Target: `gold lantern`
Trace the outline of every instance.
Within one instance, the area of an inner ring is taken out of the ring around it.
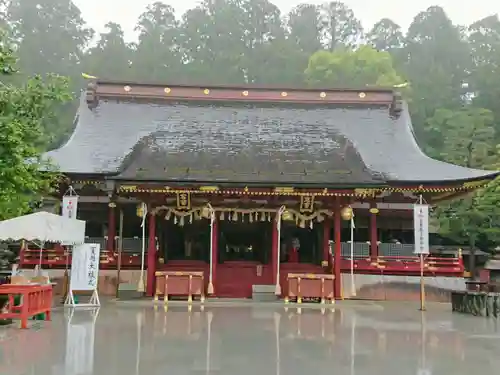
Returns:
[[[211,217],[211,211],[210,207],[206,206],[202,208],[201,213],[201,217],[203,218],[210,219]]]
[[[342,219],[346,221],[351,220],[353,217],[353,211],[351,207],[349,206],[343,207],[340,213]]]
[[[290,211],[286,210],[282,213],[282,220],[287,221],[292,221],[293,219],[293,215]]]
[[[141,203],[137,205],[136,211],[136,215],[141,218],[144,216],[145,210],[145,204],[143,203]]]

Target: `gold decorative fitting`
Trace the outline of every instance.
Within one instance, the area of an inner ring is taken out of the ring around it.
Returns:
[[[286,92],[281,92],[281,96],[283,97],[287,97],[288,95],[288,93]]]
[[[125,86],[124,87],[124,91],[129,92],[131,91],[131,87],[127,85]]]
[[[117,207],[116,206],[116,203],[112,202],[111,201],[108,205],[108,207],[113,208]]]
[[[169,87],[166,87],[164,90],[165,93],[168,94],[172,91],[171,90]]]
[[[294,218],[293,219],[293,215],[290,211],[286,210],[282,213],[282,220],[287,221],[292,221]]]
[[[362,92],[360,92],[358,96],[362,99],[366,97],[366,93]]]
[[[303,212],[313,212],[314,206],[314,196],[305,195],[300,197],[300,211]]]
[[[352,219],[354,215],[353,216],[353,211],[351,207],[349,206],[343,207],[340,213],[342,219],[346,221]]]
[[[191,200],[190,193],[188,192],[179,192],[175,195],[177,195],[177,209],[180,210],[190,210],[191,208]]]
[[[203,93],[206,95],[210,94],[210,90],[208,89],[204,89]]]
[[[379,213],[379,209],[375,207],[371,208],[370,208],[369,212],[373,214],[377,214]]]
[[[136,211],[136,215],[141,218],[144,216],[146,207],[144,203],[141,203],[137,205]]]
[[[242,94],[244,96],[248,96],[249,94],[249,92],[247,91],[243,91]]]
[[[326,97],[326,93],[325,92],[321,92],[320,95],[321,98],[325,98]]]

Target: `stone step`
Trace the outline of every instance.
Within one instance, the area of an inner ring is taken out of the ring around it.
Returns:
[[[273,285],[260,285],[256,284],[258,285],[252,285],[252,299],[256,301],[265,302],[277,301],[278,297],[275,293],[275,286]]]

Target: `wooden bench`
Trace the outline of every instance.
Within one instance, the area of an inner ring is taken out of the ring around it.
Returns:
[[[192,271],[158,271],[155,273],[156,281],[156,288],[154,300],[158,301],[160,296],[163,296],[164,304],[168,303],[169,296],[176,296],[187,297],[188,302],[192,302],[194,297],[199,297],[201,302],[203,303],[205,299],[204,276],[204,272]]]
[[[334,275],[326,274],[296,274],[290,273],[287,278],[288,288],[288,296],[285,297],[285,303],[288,303],[290,299],[296,299],[297,303],[302,303],[304,298],[311,298],[320,299],[321,303],[324,303],[328,301],[332,302],[334,299]]]

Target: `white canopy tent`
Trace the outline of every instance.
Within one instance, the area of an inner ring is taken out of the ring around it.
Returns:
[[[85,221],[68,218],[44,211],[18,217],[0,222],[0,241],[17,241],[24,240],[35,243],[42,250],[45,245],[47,243],[59,243],[65,245],[76,245],[84,243],[85,235]],[[42,253],[40,250],[40,263]]]

